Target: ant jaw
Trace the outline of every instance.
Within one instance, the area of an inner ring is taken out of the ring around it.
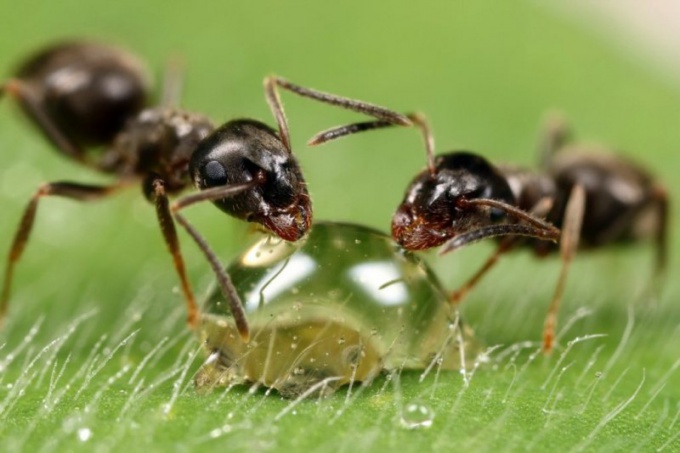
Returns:
[[[421,217],[413,214],[408,210],[402,206],[395,214],[392,220],[391,231],[392,237],[399,245],[408,250],[422,250],[439,246],[451,238],[447,228],[440,228],[436,225],[429,223]]]
[[[261,224],[269,231],[275,235],[287,241],[292,242],[300,240],[310,229],[312,220],[311,213],[311,207],[308,202],[304,204],[298,204],[256,220],[255,221]]]

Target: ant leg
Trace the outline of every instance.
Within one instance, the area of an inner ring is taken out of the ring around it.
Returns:
[[[31,199],[25,208],[17,229],[7,257],[4,279],[0,301],[0,326],[7,314],[14,268],[21,257],[30,237],[40,199],[46,196],[56,196],[68,198],[80,201],[90,201],[100,199],[110,195],[125,185],[123,182],[108,186],[90,185],[68,182],[54,182],[41,185]]]
[[[216,276],[222,292],[229,304],[234,321],[240,336],[243,342],[247,343],[250,337],[249,328],[247,321],[247,317],[243,308],[243,304],[233,283],[228,273],[227,273],[214,252],[199,232],[178,212],[174,212],[174,216],[187,232],[194,240],[206,257]]]
[[[80,162],[85,162],[83,150],[78,145],[74,143],[60,131],[47,114],[37,98],[38,96],[30,86],[17,79],[10,79],[0,87],[0,98],[6,92],[20,104],[46,137],[62,152],[69,157]]]
[[[514,237],[508,237],[503,239],[497,248],[494,252],[477,272],[463,285],[457,290],[451,293],[449,297],[450,302],[455,305],[459,304],[462,300],[476,285],[481,279],[498,261],[501,255],[510,250],[516,241]]]
[[[396,125],[402,125],[393,121],[381,120],[373,120],[375,121],[359,122],[347,125],[335,127],[321,132],[312,137],[308,142],[308,145],[314,146],[349,135],[365,131],[381,128],[392,127]],[[423,113],[418,112],[414,113],[409,113],[405,115],[411,123],[420,129],[425,145],[428,164],[428,169],[433,176],[436,172],[434,159],[434,137],[426,117]]]
[[[548,310],[544,324],[543,341],[543,349],[546,354],[550,353],[553,347],[557,320],[558,309],[564,290],[569,268],[578,247],[583,217],[585,210],[585,191],[583,186],[577,184],[572,189],[566,207],[564,220],[560,242],[560,252],[562,261],[562,265],[553,298]]]
[[[168,210],[166,205],[165,215],[174,232],[174,225],[170,216],[171,214],[193,239],[208,261],[216,276],[222,292],[229,304],[238,332],[245,343],[249,341],[249,329],[245,312],[240,298],[230,278],[214,252],[203,237],[198,232],[179,212],[181,209],[202,201],[214,201],[236,195],[253,187],[257,182],[228,186],[221,186],[208,189],[184,197],[172,203]],[[198,311],[193,301],[194,318]],[[173,239],[177,241],[176,232]],[[180,272],[180,278],[187,278],[182,276]],[[179,245],[176,249],[179,253]]]
[[[280,136],[282,140],[289,151],[291,150],[289,133],[286,118],[277,88],[285,89],[301,96],[364,114],[395,124],[406,126],[410,126],[411,122],[408,118],[401,114],[386,108],[365,102],[348,98],[304,87],[294,84],[283,78],[276,76],[270,76],[264,79],[265,94],[267,101],[278,124]]]
[[[169,251],[173,258],[173,263],[180,280],[188,311],[187,322],[192,329],[196,328],[198,324],[198,308],[187,275],[183,257],[181,251],[177,234],[172,215],[169,206],[169,202],[165,187],[165,181],[158,177],[152,176],[144,186],[145,190],[153,202],[155,206],[160,228]]]
[[[201,201],[215,200],[234,195],[252,187],[254,183],[244,184],[236,186],[222,186],[213,188],[188,196],[176,201],[170,206],[165,187],[165,182],[160,178],[154,176],[145,186],[147,193],[154,202],[160,227],[167,246],[173,258],[174,265],[180,279],[187,306],[188,314],[187,321],[191,328],[197,328],[199,311],[189,282],[174,223],[173,216],[183,226],[205,254],[218,277],[222,290],[230,305],[240,333],[245,342],[248,338],[248,329],[241,303],[229,278],[205,240],[198,233],[178,212],[182,208]],[[226,284],[222,283],[226,280]]]
[[[564,117],[560,114],[556,112],[550,112],[546,117],[542,126],[538,143],[538,152],[541,169],[548,169],[555,153],[566,145],[570,141],[572,133]]]

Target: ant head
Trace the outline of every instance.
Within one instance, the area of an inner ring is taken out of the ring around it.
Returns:
[[[283,239],[289,241],[297,241],[310,229],[312,217],[311,204],[307,189],[297,161],[282,142],[275,130],[264,124],[254,120],[241,119],[227,122],[202,141],[192,156],[190,164],[190,172],[195,186],[201,190],[219,186],[247,183],[253,181],[257,183],[252,189],[237,195],[215,201],[215,205],[232,216],[251,222],[256,222]]]
[[[118,48],[100,43],[73,41],[58,44],[36,54],[17,69],[16,77],[34,89],[40,103],[52,122],[73,142],[83,147],[107,144],[123,127],[126,120],[139,112],[147,104],[149,92],[147,71],[143,64],[132,55]]]
[[[476,199],[493,199],[514,205],[514,197],[506,180],[490,163],[480,156],[466,152],[454,152],[436,157],[431,165],[416,176],[407,189],[404,199],[392,219],[392,236],[402,246],[411,250],[419,250],[438,246],[460,234],[500,222],[507,216],[503,210],[475,205],[467,202]]]

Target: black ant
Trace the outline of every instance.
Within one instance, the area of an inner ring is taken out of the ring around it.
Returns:
[[[548,122],[540,144],[542,159],[541,172],[507,166],[494,166],[481,156],[470,152],[458,151],[435,156],[433,137],[425,117],[412,113],[409,118],[419,127],[425,140],[428,166],[412,180],[392,220],[392,237],[406,249],[421,250],[442,245],[441,254],[488,237],[501,236],[498,247],[474,276],[450,297],[451,303],[458,303],[496,262],[501,255],[519,246],[529,246],[540,257],[558,249],[550,243],[559,241],[562,266],[553,298],[546,317],[543,336],[543,350],[549,353],[553,348],[559,303],[563,293],[569,266],[578,247],[591,248],[653,237],[657,245],[655,275],[661,275],[666,265],[668,209],[667,191],[647,172],[621,155],[569,143],[570,134],[562,119],[553,115]],[[386,121],[378,120],[333,128],[314,137],[309,144],[317,144],[357,132],[390,126]]]
[[[232,120],[217,128],[206,117],[178,109],[168,104],[178,83],[165,85],[164,102],[158,107],[149,107],[149,91],[145,69],[135,57],[116,47],[93,42],[71,41],[52,46],[28,58],[10,79],[0,86],[0,96],[7,94],[16,100],[31,120],[60,153],[86,166],[118,177],[117,182],[107,185],[91,185],[69,182],[52,182],[41,185],[26,206],[8,255],[0,303],[0,322],[6,315],[14,269],[28,241],[40,199],[46,196],[57,196],[82,201],[101,199],[134,182],[141,182],[144,194],[155,206],[160,227],[180,279],[188,311],[188,323],[192,328],[198,324],[198,311],[185,269],[174,221],[179,221],[206,256],[230,305],[238,329],[245,342],[248,338],[248,326],[240,300],[228,276],[207,243],[178,211],[200,201],[211,201],[223,211],[237,218],[259,224],[271,233],[287,241],[295,241],[307,234],[312,222],[312,208],[304,179],[292,150],[287,122],[277,88],[283,88],[302,96],[406,125],[410,122],[403,116],[373,105],[298,86],[276,76],[266,78],[264,84],[266,99],[278,124],[278,131],[252,118]],[[168,197],[179,193],[192,183],[201,191],[170,203]]]

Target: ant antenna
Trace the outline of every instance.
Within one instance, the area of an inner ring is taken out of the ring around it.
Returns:
[[[536,227],[547,230],[551,229],[559,234],[559,230],[553,225],[519,208],[497,200],[484,198],[478,198],[476,199],[461,199],[456,202],[459,206],[464,208],[470,206],[484,206],[501,210],[521,221],[524,221]]]
[[[555,242],[559,239],[560,231],[554,227],[546,229],[535,227],[531,225],[517,224],[504,224],[500,225],[493,225],[481,228],[458,235],[446,243],[440,250],[439,254],[442,255],[467,245],[487,238],[501,236],[523,236],[537,238],[537,239]]]
[[[553,225],[511,205],[492,199],[462,199],[457,202],[463,208],[467,207],[482,206],[501,210],[520,221],[526,223],[492,225],[472,230],[458,235],[446,243],[441,249],[440,254],[445,254],[463,246],[486,238],[498,236],[525,236],[556,242],[560,237],[560,230]]]
[[[272,75],[264,80],[265,95],[268,103],[275,117],[279,127],[280,138],[288,150],[291,151],[290,138],[285,115],[277,88],[285,89],[298,95],[359,113],[375,117],[378,121],[359,123],[330,130],[326,132],[338,130],[334,137],[332,132],[327,139],[314,144],[321,143],[330,139],[365,130],[394,125],[411,126],[412,124],[409,118],[399,113],[377,105],[357,100],[346,98],[329,93],[297,85],[284,78]],[[321,133],[311,139],[310,144],[318,137]]]
[[[436,172],[434,153],[434,138],[430,127],[426,117],[423,113],[418,112],[401,115],[395,112],[391,112],[388,118],[382,111],[380,118],[387,118],[370,121],[354,123],[325,130],[315,135],[308,141],[308,145],[313,146],[360,132],[376,129],[390,127],[397,125],[404,126],[415,126],[419,128],[423,137],[425,145],[429,173],[434,176]],[[378,116],[375,112],[371,112],[374,116]],[[406,122],[401,120],[406,118]]]

